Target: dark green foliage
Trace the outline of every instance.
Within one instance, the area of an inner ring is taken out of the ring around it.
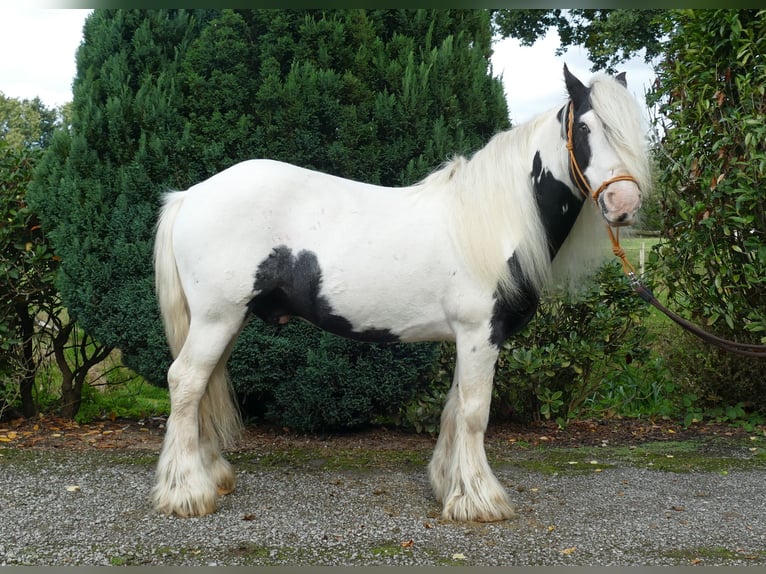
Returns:
[[[642,388],[656,381],[638,381],[646,368],[662,387],[665,371],[653,364],[647,330],[644,323],[649,308],[633,291],[616,261],[604,265],[589,284],[574,298],[551,295],[544,297],[537,314],[524,330],[505,343],[498,359],[494,380],[492,414],[494,420],[530,421],[542,417],[558,420],[560,424],[599,407],[605,389],[627,386],[633,404],[646,398],[637,396]],[[439,414],[451,382],[455,356],[455,345],[443,344],[431,387],[422,391],[402,408],[399,414],[400,423],[420,431],[435,432],[438,428]],[[654,414],[669,414],[657,410],[671,407],[664,403],[657,408],[658,400],[653,403]],[[607,408],[618,407],[617,401],[607,402]]]
[[[78,50],[71,130],[58,132],[36,175],[30,196],[40,212],[43,224],[62,259],[57,283],[70,314],[77,317],[86,331],[105,344],[120,346],[126,364],[140,366],[148,379],[163,381],[168,354],[153,298],[151,257],[157,197],[164,186],[175,187],[190,183],[184,172],[182,153],[186,151],[185,122],[176,113],[180,96],[176,87],[179,55],[183,53],[195,28],[193,18],[184,11],[115,11],[95,11],[85,23],[85,41]]]
[[[185,97],[181,113],[190,120],[190,136],[200,155],[191,167],[195,179],[202,179],[246,157],[268,157],[346,177],[391,186],[411,183],[427,174],[452,154],[472,152],[482,146],[495,132],[507,126],[507,110],[501,84],[489,76],[490,32],[488,14],[483,11],[392,11],[337,10],[223,11],[218,19],[204,29],[185,57],[182,81]]]
[[[572,300],[562,297],[545,297],[535,318],[519,335],[507,342],[499,360],[495,380],[494,412],[500,415],[507,413],[522,419],[536,418],[540,412],[544,417],[565,421],[578,415],[584,402],[601,387],[603,380],[615,378],[633,362],[642,363],[649,358],[646,327],[641,323],[648,311],[647,306],[633,292],[618,263],[610,262],[603,266],[590,284],[584,287],[579,295]]]
[[[35,351],[36,316],[40,313],[53,314],[58,301],[54,283],[56,262],[49,244],[39,227],[36,215],[26,203],[27,188],[32,177],[34,163],[39,157],[39,151],[26,145],[11,146],[0,138],[0,418],[19,393],[22,411],[25,416],[33,416],[36,410],[33,394],[34,377],[41,357]]]
[[[437,346],[428,344],[394,345],[359,344],[323,332],[301,321],[294,321],[277,332],[272,326],[247,330],[238,342],[235,352],[240,359],[231,363],[231,374],[246,414],[284,425],[298,431],[307,432],[331,428],[347,428],[366,424],[395,414],[400,405],[429,383],[428,376],[436,356]],[[296,348],[299,341],[303,348],[302,353]]]
[[[663,239],[657,249],[655,269],[662,274],[671,306],[722,337],[748,342],[766,342],[766,216],[764,196],[766,185],[766,65],[766,12],[754,10],[687,10],[674,12],[679,32],[670,39],[666,56],[658,71],[658,83],[654,96],[665,118],[659,155],[661,200],[665,217]],[[684,363],[683,373],[699,387],[699,394],[729,404],[754,401],[761,408],[766,400],[766,389],[763,385],[763,361],[728,355],[690,340],[678,362]]]
[[[183,189],[243,159],[268,157],[367,182],[398,186],[421,178],[454,153],[471,153],[509,123],[501,82],[491,77],[489,63],[491,30],[486,10],[197,10],[96,10],[85,23],[85,40],[78,53],[71,131],[58,134],[40,170],[34,196],[48,231],[63,259],[58,284],[67,307],[98,340],[120,347],[126,364],[148,379],[162,385],[169,360],[152,289],[151,249],[159,196],[165,188]],[[290,326],[278,338],[256,320],[245,331],[230,361],[233,378],[248,406],[273,418],[286,417],[294,428],[352,426],[391,411],[414,390],[430,354],[419,347],[381,348],[342,341]]]

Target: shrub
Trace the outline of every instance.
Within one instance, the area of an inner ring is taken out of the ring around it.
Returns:
[[[235,351],[237,360],[230,361],[230,374],[246,415],[285,426],[300,432],[347,429],[363,426],[392,416],[421,389],[426,387],[438,347],[433,344],[360,344],[323,332],[308,324],[296,320],[277,331],[261,325],[248,327],[239,338]]]
[[[609,262],[599,270],[592,283],[575,298],[569,299],[559,296],[548,296],[543,299],[537,314],[524,330],[504,344],[498,359],[493,387],[492,418],[496,421],[510,418],[524,422],[542,417],[556,419],[561,425],[582,411],[587,400],[606,383],[619,379],[630,386],[629,372],[636,372],[632,365],[650,361],[650,350],[647,345],[648,333],[643,321],[650,308],[633,293],[617,262]],[[402,408],[397,419],[402,425],[433,433],[438,430],[439,415],[451,381],[455,359],[455,347],[451,343],[440,346],[440,355],[432,373],[432,383]]]
[[[678,32],[668,42],[666,58],[658,69],[658,83],[654,94],[665,122],[662,133],[659,175],[664,217],[663,242],[656,250],[655,269],[661,273],[672,308],[722,337],[751,343],[766,342],[766,214],[762,194],[766,181],[766,96],[766,67],[762,62],[766,47],[766,10],[686,10],[678,12]],[[700,387],[699,396],[715,396],[731,405],[743,401],[766,402],[762,361],[726,354],[686,339],[687,350],[680,346],[676,350],[682,374]]]

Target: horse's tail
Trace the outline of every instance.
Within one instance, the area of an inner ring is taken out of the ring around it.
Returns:
[[[172,232],[175,220],[183,202],[185,192],[171,192],[164,196],[155,238],[154,253],[155,289],[168,343],[174,360],[178,355],[187,337],[190,319],[187,301],[180,279],[175,261],[172,238]]]
[[[154,253],[155,289],[168,343],[174,360],[179,354],[189,333],[190,315],[188,304],[175,261],[172,237],[172,232],[175,220],[184,200],[185,191],[169,192],[164,196],[155,238]],[[226,363],[230,351],[229,347],[212,374],[200,404],[200,416],[201,424],[214,432],[223,446],[229,445],[241,434],[241,417],[233,396],[226,367]]]

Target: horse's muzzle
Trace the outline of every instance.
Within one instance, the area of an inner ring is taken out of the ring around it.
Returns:
[[[620,227],[632,225],[641,206],[642,202],[641,192],[637,184],[631,180],[618,180],[611,183],[599,194],[597,202],[607,223],[613,227]]]

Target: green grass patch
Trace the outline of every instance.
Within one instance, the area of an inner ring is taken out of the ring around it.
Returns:
[[[761,438],[755,436],[755,440],[726,440],[722,439],[654,442],[634,446],[565,448],[538,447],[521,451],[515,450],[500,456],[494,455],[492,463],[496,465],[508,464],[544,474],[569,475],[584,475],[621,466],[628,466],[664,472],[686,473],[691,472],[711,472],[724,474],[735,471],[766,469],[766,446]]]
[[[135,420],[151,416],[169,415],[170,409],[169,390],[152,385],[140,377],[135,376],[123,382],[111,383],[102,387],[87,386],[83,388],[83,398],[80,410],[74,419],[81,424],[104,418],[123,418]]]
[[[688,549],[672,550],[662,554],[667,557],[682,560],[687,560],[691,563],[701,560],[704,565],[705,560],[725,561],[738,560],[760,560],[766,558],[766,551],[760,550],[750,552],[738,550],[734,551],[724,547],[697,547],[699,548]]]

